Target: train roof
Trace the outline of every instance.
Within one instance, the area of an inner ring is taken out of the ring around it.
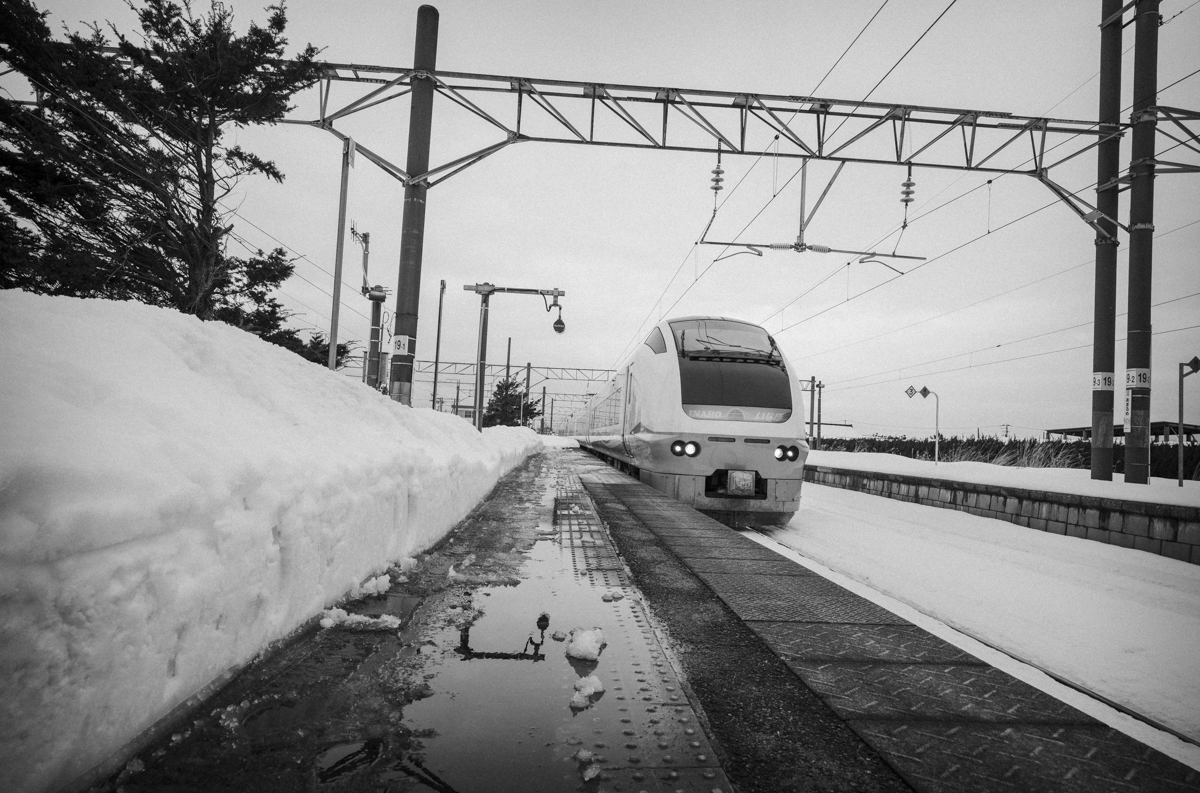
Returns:
[[[757,327],[762,327],[759,323],[733,317],[709,315],[691,315],[687,316],[673,317],[662,319],[659,324],[681,321],[694,320],[720,320],[736,322],[751,325]]]

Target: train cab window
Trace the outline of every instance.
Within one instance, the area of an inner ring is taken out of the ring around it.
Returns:
[[[655,327],[645,341],[645,344],[651,348],[655,354],[665,353],[667,350],[665,339],[660,329]]]

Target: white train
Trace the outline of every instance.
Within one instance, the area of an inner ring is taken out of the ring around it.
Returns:
[[[698,316],[666,320],[658,324],[634,353],[620,366],[612,380],[572,416],[567,429],[585,448],[645,483],[729,525],[766,525],[787,523],[798,509],[804,463],[810,450],[805,440],[802,394],[799,382],[773,338],[762,327],[736,319]]]

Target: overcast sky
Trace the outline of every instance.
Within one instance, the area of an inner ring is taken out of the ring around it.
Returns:
[[[713,213],[712,155],[533,143],[510,146],[429,191],[417,357],[432,360],[440,279],[447,281],[441,360],[474,360],[479,300],[462,285],[487,280],[501,286],[564,289],[565,335],[555,335],[539,298],[500,295],[492,300],[489,361],[502,362],[511,335],[513,364],[614,368],[660,317],[711,313],[764,323],[792,359],[796,376],[825,382],[824,418],[855,427],[826,434],[931,434],[933,402],[903,395],[909,384],[939,392],[943,433],[1032,434],[1047,428],[1089,425],[1094,233],[1060,202],[1010,223],[1054,201],[1049,190],[1030,178],[920,168],[900,253],[938,259],[907,276],[836,254],[767,251],[762,258],[744,254],[713,263],[721,248],[695,245]],[[883,2],[493,2],[441,0],[438,70],[597,82],[861,99],[945,9],[950,0],[890,0],[831,75],[822,78]],[[958,0],[872,95],[871,100],[1085,120],[1096,118],[1100,2],[1046,2]],[[303,257],[281,296],[300,324],[328,330],[341,146],[332,135],[310,127],[280,126],[237,132],[241,144],[274,160],[288,176],[284,186],[247,180],[239,192],[237,234],[253,246],[285,245]],[[1177,409],[1177,364],[1200,353],[1200,329],[1170,331],[1200,324],[1200,175],[1161,175],[1156,182],[1152,420],[1174,420]],[[417,2],[289,3],[291,43],[323,46],[323,61],[411,66]],[[800,206],[798,160],[726,155],[723,201],[708,238],[749,242],[791,242],[796,236]],[[899,166],[849,165],[838,179],[806,235],[807,241],[841,248],[893,250],[902,216]],[[360,157],[351,175],[348,216],[371,235],[371,280],[395,289],[403,187]],[[1163,0],[1159,74],[1160,88],[1200,69],[1200,9],[1190,0]],[[408,97],[347,118],[338,128],[402,167],[406,158]],[[432,161],[435,165],[502,139],[501,132],[440,98],[435,98]],[[358,295],[361,254],[348,237],[340,339],[368,339],[369,302]],[[119,1],[57,2],[42,5],[68,26],[107,18],[128,29],[133,15]],[[1056,181],[1094,202],[1095,158],[1090,152],[1051,172]],[[1123,382],[1127,261],[1122,233],[1118,294],[1117,382]],[[1200,109],[1200,74],[1159,93],[1162,105]],[[809,207],[837,166],[815,160],[809,167]],[[1132,93],[1133,26],[1125,29],[1124,106]],[[1200,423],[1200,378],[1187,381],[1186,419]],[[240,25],[266,17],[256,2],[232,1]],[[331,108],[350,102],[371,86],[336,85]],[[296,119],[316,116],[316,90],[297,97]],[[583,392],[585,384],[549,382],[549,392]],[[765,149],[772,136],[761,129],[749,145]],[[429,385],[417,384],[416,401],[428,401]],[[1176,150],[1167,159],[1199,161]]]

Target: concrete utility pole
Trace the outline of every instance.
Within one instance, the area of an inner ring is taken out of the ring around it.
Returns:
[[[1091,479],[1111,481],[1113,468],[1113,421],[1115,382],[1115,331],[1118,241],[1116,220],[1118,216],[1120,187],[1120,134],[1122,34],[1122,0],[1103,0],[1101,34],[1099,108],[1100,131],[1113,136],[1099,143],[1097,161],[1097,208],[1103,215],[1097,222],[1095,266],[1092,396]]]
[[[543,386],[541,399],[540,434],[545,434],[546,420],[545,407],[546,409],[546,387]]]
[[[338,221],[331,317],[331,325],[329,340],[328,369],[337,370],[337,346],[344,243],[346,220],[346,212],[348,185],[348,174],[350,166],[351,148],[351,140],[348,138],[343,141],[343,147],[340,186]]]
[[[816,440],[816,448],[820,451],[822,444],[822,398],[824,385],[822,381],[815,384],[817,397],[816,399],[817,405]]]
[[[1178,447],[1177,452],[1178,457],[1177,462],[1178,486],[1183,487],[1184,469],[1184,378],[1200,371],[1200,356],[1196,356],[1189,362],[1179,364],[1179,388],[1177,438]]]
[[[1129,173],[1131,179],[1126,387],[1129,416],[1125,436],[1125,482],[1148,484],[1150,468],[1151,330],[1151,299],[1156,118],[1158,28],[1160,24],[1159,0],[1137,0],[1136,15],[1132,123],[1132,156]]]
[[[436,410],[438,379],[438,369],[440,357],[440,338],[441,334],[443,302],[446,286],[446,282],[443,278],[440,282],[439,302],[434,364],[432,404]]]
[[[524,427],[525,402],[528,400],[530,388],[531,362],[527,362],[525,376],[525,389],[520,401],[519,412],[519,424]]]
[[[507,349],[505,369],[505,378],[506,382],[510,378],[511,356],[511,345],[512,339],[508,336],[507,343]]]
[[[815,428],[816,386],[816,378],[811,376],[809,386],[810,401],[809,430],[808,434],[811,442],[815,442]]]
[[[408,406],[412,404],[413,361],[415,357],[418,320],[427,182],[423,181],[405,185],[396,309],[394,345],[389,382],[389,397]],[[432,79],[421,73],[435,71],[439,15],[437,9],[423,4],[418,10],[413,63],[412,96],[406,169],[409,174],[425,174],[428,170],[434,87]]]

